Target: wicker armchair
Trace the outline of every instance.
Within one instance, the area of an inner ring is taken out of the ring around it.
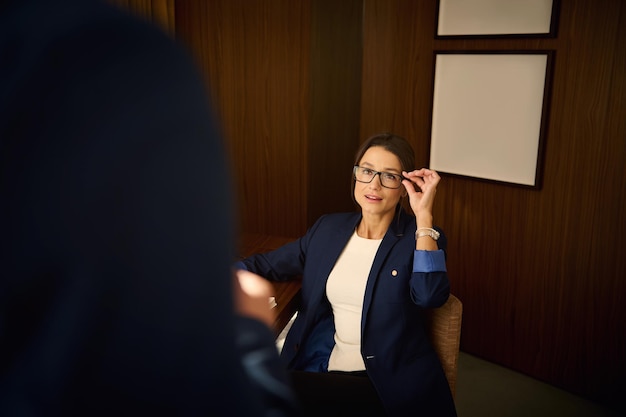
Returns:
[[[427,322],[429,326],[431,341],[435,350],[439,357],[450,387],[453,397],[455,396],[456,383],[457,377],[457,369],[460,345],[460,340],[462,317],[462,302],[451,293],[448,300],[443,306],[428,311]]]

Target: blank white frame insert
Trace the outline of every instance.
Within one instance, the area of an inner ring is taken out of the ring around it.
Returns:
[[[447,173],[531,186],[537,186],[537,172],[548,59],[548,53],[514,54],[502,53],[454,54],[436,54],[431,138],[430,167],[435,170]]]
[[[527,34],[549,34],[551,30],[553,0],[440,0],[437,29],[437,36],[465,36]]]

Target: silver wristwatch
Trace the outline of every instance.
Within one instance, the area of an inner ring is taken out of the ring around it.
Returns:
[[[416,230],[415,236],[416,240],[421,237],[427,236],[432,238],[435,241],[439,239],[440,235],[440,233],[436,230],[432,228],[420,228]]]

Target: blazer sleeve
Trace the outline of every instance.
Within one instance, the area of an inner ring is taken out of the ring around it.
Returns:
[[[242,269],[255,273],[272,281],[287,281],[303,274],[306,261],[308,248],[311,241],[320,228],[320,226],[326,216],[322,216],[307,232],[304,236],[277,249],[266,253],[253,255],[240,261],[235,264],[235,268]]]
[[[436,308],[442,306],[448,299],[450,292],[450,288],[446,265],[446,254],[447,240],[442,230],[438,229],[440,236],[438,243],[439,250],[433,251],[415,250],[413,260],[413,271],[411,279],[411,297],[414,303],[423,308]]]

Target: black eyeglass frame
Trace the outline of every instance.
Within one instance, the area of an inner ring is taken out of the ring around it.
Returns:
[[[354,164],[353,169],[353,176],[355,181],[362,183],[371,183],[378,174],[381,186],[385,188],[392,189],[397,189],[401,188],[402,184],[402,180],[405,178],[401,175],[387,172],[383,172],[377,171],[367,167],[362,167]],[[400,182],[397,187],[391,187],[384,185],[381,174],[391,175],[391,176],[399,178]],[[374,173],[372,177],[369,181],[364,181],[357,179],[357,169],[366,169]]]

